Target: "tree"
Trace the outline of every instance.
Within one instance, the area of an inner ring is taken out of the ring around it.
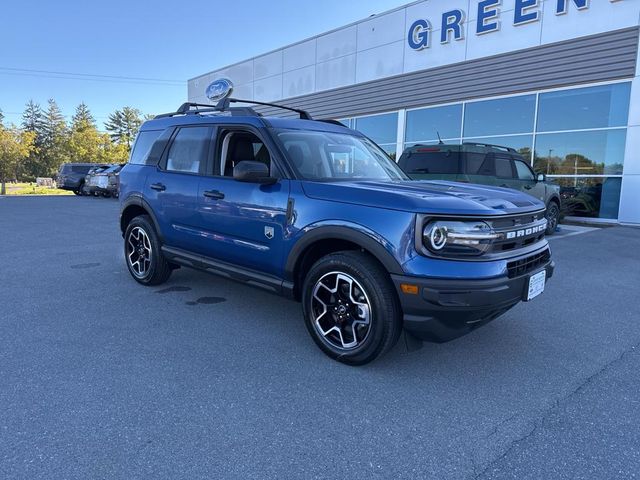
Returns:
[[[47,176],[53,174],[65,160],[67,154],[68,140],[68,131],[66,122],[62,113],[55,100],[49,98],[47,110],[43,113],[42,142],[42,150],[41,154],[43,162],[42,162],[47,171]]]
[[[76,131],[91,127],[96,128],[95,120],[88,107],[83,101],[78,106],[72,118],[72,129],[76,130]]]
[[[23,131],[34,133],[34,146],[31,150],[28,157],[21,166],[19,173],[19,177],[27,177],[32,179],[43,174],[46,168],[43,164],[43,160],[41,155],[42,151],[43,137],[43,114],[40,105],[31,100],[26,104],[22,119],[22,125]]]
[[[137,133],[142,123],[141,112],[137,109],[124,106],[122,110],[117,110],[108,116],[109,118],[105,125],[106,130],[110,132],[111,139],[118,144],[125,144],[129,152],[131,148],[131,144]]]
[[[4,126],[3,125],[4,119],[5,117],[3,112],[1,108],[0,110],[0,127]]]
[[[6,181],[11,178],[15,177],[21,161],[27,159],[34,149],[35,133],[30,131],[20,130],[15,127],[6,128],[0,126],[0,179],[1,185],[0,190],[0,194],[6,194]]]

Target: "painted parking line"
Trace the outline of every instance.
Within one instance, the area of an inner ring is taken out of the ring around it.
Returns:
[[[556,231],[552,236],[548,236],[547,239],[548,240],[560,239],[568,237],[583,234],[601,229],[597,227],[592,227],[572,225],[559,225],[559,231]]]

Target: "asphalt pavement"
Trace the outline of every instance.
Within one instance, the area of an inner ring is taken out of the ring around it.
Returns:
[[[372,364],[355,369],[327,359],[312,342],[302,322],[300,305],[259,290],[187,269],[179,269],[165,286],[144,288],[131,279],[124,264],[116,200],[82,197],[0,197],[0,479],[213,479],[412,479],[416,478],[453,479],[626,479],[640,476],[640,229],[618,227],[593,230],[551,239],[557,269],[544,294],[528,304],[521,304],[490,324],[454,342],[409,351],[403,344]]]

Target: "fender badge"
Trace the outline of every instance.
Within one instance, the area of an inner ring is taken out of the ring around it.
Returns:
[[[265,226],[264,231],[265,237],[270,240],[273,239],[274,235],[274,228],[270,226]]]

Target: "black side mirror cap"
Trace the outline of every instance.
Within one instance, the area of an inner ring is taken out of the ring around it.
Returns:
[[[238,181],[243,182],[265,184],[275,184],[279,179],[270,176],[269,169],[265,163],[254,161],[246,160],[238,162],[234,167],[233,172],[233,178]]]

